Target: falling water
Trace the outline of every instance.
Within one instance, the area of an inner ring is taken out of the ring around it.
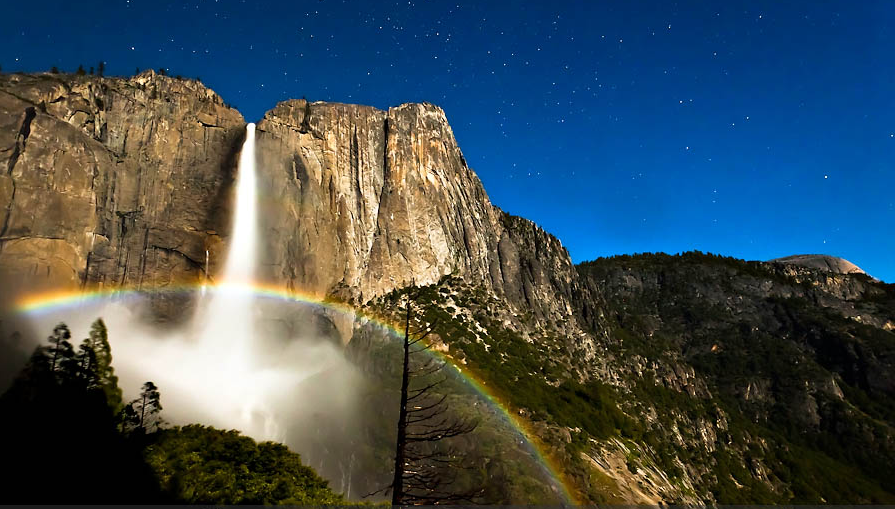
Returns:
[[[257,201],[256,196],[255,151],[255,123],[249,123],[246,128],[246,138],[240,155],[236,191],[236,203],[230,248],[223,276],[224,283],[233,285],[250,284],[253,280],[256,258]]]
[[[246,128],[246,138],[240,154],[236,186],[236,198],[230,247],[221,281],[206,309],[200,312],[204,315],[197,323],[201,328],[200,341],[207,345],[213,344],[220,353],[223,366],[233,370],[245,368],[250,358],[253,335],[253,295],[250,288],[254,275],[257,246],[257,219],[254,124],[250,122]]]
[[[241,421],[241,429],[259,438],[282,439],[282,433],[272,406],[263,393],[282,376],[277,373],[265,370],[256,357],[254,313],[255,308],[254,297],[251,287],[256,265],[257,239],[257,204],[256,191],[255,124],[249,123],[246,128],[246,137],[239,157],[234,211],[229,250],[223,273],[209,301],[203,303],[193,324],[200,351],[216,359],[214,375],[206,377],[206,382],[214,385],[220,396],[237,402],[236,414],[231,417]]]
[[[209,257],[209,250],[206,249],[205,254],[205,263],[204,268],[203,283],[201,289],[201,296],[204,297],[206,293],[207,289],[208,277]]]

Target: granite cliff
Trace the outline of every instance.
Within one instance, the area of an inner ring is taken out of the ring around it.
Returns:
[[[154,287],[193,283],[216,275],[229,222],[228,192],[245,126],[242,116],[202,83],[163,76],[148,71],[131,78],[105,78],[55,74],[0,75],[0,191],[0,272],[8,285],[20,282],[30,288],[75,288],[87,285]],[[568,313],[575,270],[562,243],[527,220],[510,217],[491,204],[477,176],[467,166],[442,109],[429,104],[406,104],[384,111],[369,107],[297,100],[279,104],[257,124],[265,258],[261,278],[296,290],[361,302],[412,283],[429,284],[452,272],[479,281],[520,307],[532,308],[544,319]],[[155,310],[161,319],[174,317],[182,303],[161,301]]]
[[[0,75],[0,226],[0,276],[7,288],[24,286],[30,291],[42,289],[74,289],[86,286],[117,287],[165,286],[198,280],[205,271],[206,250],[216,254],[221,243],[220,232],[228,229],[227,196],[239,143],[244,134],[244,120],[238,112],[226,106],[218,95],[196,82],[158,76],[150,71],[129,79],[50,74],[32,75]],[[179,302],[157,301],[159,316],[171,318]]]
[[[297,101],[281,102],[259,122],[257,143],[262,195],[267,197],[261,236],[269,241],[264,277],[296,289],[337,296],[360,303],[412,284],[427,285],[449,274],[458,274],[484,285],[517,306],[534,309],[542,317],[559,316],[570,311],[570,289],[575,277],[570,257],[559,241],[529,221],[509,216],[491,204],[481,182],[467,165],[442,109],[430,104],[406,104],[384,111],[365,106]]]

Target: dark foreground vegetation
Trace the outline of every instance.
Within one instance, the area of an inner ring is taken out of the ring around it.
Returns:
[[[0,444],[6,469],[0,503],[55,503],[76,504],[118,503],[285,504],[335,504],[344,503],[312,469],[301,464],[300,457],[280,444],[265,442],[260,444],[234,431],[224,431],[198,425],[168,428],[160,428],[161,394],[150,381],[145,384],[139,397],[125,405],[114,371],[105,327],[100,319],[77,350],[71,345],[69,329],[62,324],[56,327],[45,346],[39,346],[7,392],[0,396]]]

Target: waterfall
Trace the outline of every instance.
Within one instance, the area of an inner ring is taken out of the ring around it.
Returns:
[[[201,343],[215,348],[220,354],[222,368],[238,371],[245,369],[251,360],[250,356],[254,330],[253,317],[253,295],[250,288],[255,270],[257,245],[257,203],[256,194],[254,124],[250,122],[246,128],[246,137],[240,154],[237,172],[235,204],[231,237],[229,241],[230,246],[221,280],[198,321],[201,330],[198,336]]]
[[[246,128],[246,135],[238,162],[233,219],[228,252],[224,269],[209,299],[202,302],[193,323],[198,350],[214,358],[214,373],[206,372],[207,382],[214,385],[219,397],[229,399],[235,406],[240,429],[262,439],[282,439],[282,432],[272,409],[265,399],[263,390],[270,382],[269,377],[257,363],[254,295],[251,286],[255,276],[257,245],[257,216],[255,142],[255,124],[249,123]]]
[[[223,275],[223,283],[238,286],[252,283],[256,264],[257,222],[256,175],[255,166],[255,123],[248,123],[246,129],[246,137],[239,157],[236,191],[236,204],[234,212],[234,219],[229,252]]]

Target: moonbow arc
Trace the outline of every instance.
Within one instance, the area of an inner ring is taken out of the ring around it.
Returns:
[[[314,294],[297,292],[280,286],[240,281],[227,281],[212,285],[196,284],[192,285],[170,286],[154,289],[128,289],[124,288],[77,291],[55,291],[23,296],[16,301],[15,312],[28,315],[38,315],[63,309],[109,301],[129,300],[161,293],[188,293],[204,291],[245,293],[258,297],[309,305],[352,316],[357,320],[373,324],[394,337],[403,337],[400,327],[382,318],[356,309],[350,305]],[[555,482],[562,498],[569,504],[575,504],[574,491],[559,466],[524,419],[523,419],[489,389],[486,382],[467,367],[461,367],[447,354],[431,349],[427,353],[446,362],[464,382],[479,394],[517,431],[527,444],[533,456]]]

